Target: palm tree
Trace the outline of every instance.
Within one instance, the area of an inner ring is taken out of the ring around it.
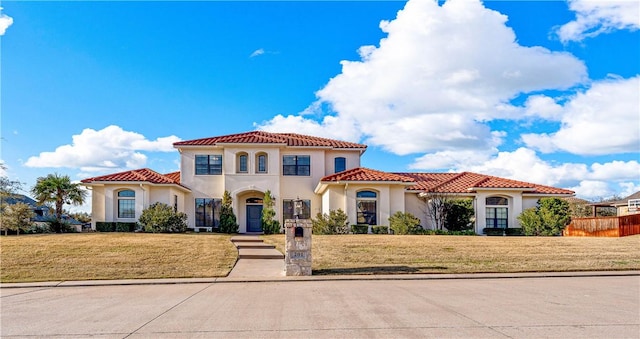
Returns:
[[[79,205],[83,204],[88,193],[80,187],[80,184],[72,183],[68,175],[62,176],[56,173],[57,174],[50,174],[45,177],[39,177],[35,185],[30,191],[39,204],[47,203],[51,203],[55,205],[55,214],[57,219],[61,221],[63,210],[63,204]]]

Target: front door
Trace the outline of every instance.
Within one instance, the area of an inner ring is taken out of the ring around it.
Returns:
[[[247,226],[247,232],[262,232],[261,221],[262,210],[263,206],[261,205],[246,205]]]

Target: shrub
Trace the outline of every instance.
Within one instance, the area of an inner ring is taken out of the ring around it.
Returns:
[[[261,219],[261,224],[264,234],[273,234],[280,233],[280,229],[281,229],[279,221],[274,219],[276,213],[274,207],[274,203],[271,194],[269,190],[267,190],[264,195],[263,202],[263,207]]]
[[[390,224],[390,228],[394,231],[394,234],[417,234],[421,233],[420,220],[410,213],[398,211],[388,219]]]
[[[76,231],[75,227],[65,220],[56,218],[55,215],[46,220],[46,222],[53,233],[72,233],[76,232]]]
[[[372,233],[375,234],[387,234],[389,233],[389,229],[388,226],[372,226]]]
[[[455,199],[446,201],[446,210],[444,225],[448,231],[465,231],[473,228],[472,218],[474,215],[473,203],[471,199]]]
[[[312,230],[313,234],[345,234],[349,233],[350,228],[349,227],[348,218],[345,212],[340,209],[336,210],[331,210],[328,215],[325,212],[324,214],[320,213],[317,214],[315,219],[312,219]]]
[[[96,222],[96,231],[101,232],[115,232],[116,230],[116,223],[114,222]]]
[[[505,235],[510,236],[520,236],[524,235],[522,228],[506,228],[505,231]]]
[[[365,224],[361,225],[360,224],[356,225],[352,225],[351,228],[351,232],[354,234],[366,234],[368,233],[369,225]]]
[[[537,207],[527,209],[518,216],[524,235],[546,236],[559,235],[566,226],[571,220],[569,203],[565,200],[557,198],[543,198],[538,201]]]
[[[220,232],[229,234],[238,232],[239,226],[237,223],[237,219],[233,211],[232,204],[232,200],[231,196],[229,192],[225,190],[222,201],[220,216]]]
[[[502,236],[506,233],[503,232],[505,232],[503,228],[490,228],[488,227],[483,229],[483,234],[485,234],[488,236]]]
[[[115,232],[134,232],[136,228],[137,224],[138,223],[132,222],[116,222],[115,225]]]
[[[187,227],[187,214],[180,212],[176,212],[173,207],[163,203],[156,202],[143,211],[138,221],[143,225],[145,232],[162,233],[181,233],[186,231]],[[116,230],[119,228],[116,224]],[[120,227],[124,229],[124,225]]]
[[[0,224],[5,232],[5,235],[7,235],[9,230],[14,231],[18,234],[22,231],[25,232],[31,225],[31,219],[34,215],[33,211],[32,211],[30,206],[24,203],[19,202],[15,204],[4,206],[0,214],[0,218],[2,221]]]

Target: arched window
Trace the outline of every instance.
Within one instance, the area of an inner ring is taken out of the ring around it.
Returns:
[[[117,193],[118,207],[118,218],[135,218],[135,192],[132,190],[122,190]]]
[[[248,171],[248,154],[245,152],[241,152],[236,155],[236,173],[247,173]]]
[[[266,153],[262,152],[256,154],[256,164],[255,162],[256,168],[256,173],[267,173],[268,171],[268,157]]]
[[[334,160],[334,173],[336,173],[341,172],[346,170],[346,158],[342,157],[336,157]]]
[[[486,227],[491,228],[508,228],[508,199],[503,197],[492,196],[494,197],[488,197],[485,199],[486,211]]]
[[[357,224],[377,225],[377,193],[373,191],[364,190],[356,193],[357,220]]]

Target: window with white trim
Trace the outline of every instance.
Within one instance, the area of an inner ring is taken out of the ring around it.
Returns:
[[[195,155],[195,175],[222,175],[222,155]]]
[[[122,190],[117,193],[118,207],[118,218],[135,218],[135,192],[132,190]]]
[[[508,199],[503,197],[488,197],[485,199],[486,211],[486,227],[491,228],[508,228]]]
[[[377,193],[373,191],[366,190],[356,192],[357,221],[357,224],[368,225],[377,225]]]

